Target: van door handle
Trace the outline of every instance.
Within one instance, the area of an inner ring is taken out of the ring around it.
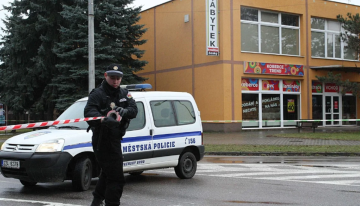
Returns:
[[[153,136],[153,129],[150,129],[150,136]]]

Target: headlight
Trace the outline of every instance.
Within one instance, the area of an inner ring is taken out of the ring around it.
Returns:
[[[1,146],[0,150],[1,152],[4,148],[6,144],[5,143],[7,142],[3,142],[2,146]]]
[[[41,144],[37,147],[36,152],[57,152],[62,151],[65,140],[63,139],[56,139],[58,140],[54,140],[46,142]]]

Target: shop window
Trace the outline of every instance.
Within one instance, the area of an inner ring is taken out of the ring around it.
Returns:
[[[356,97],[354,96],[343,96],[342,99],[342,119],[356,119]],[[356,121],[343,121],[342,125],[355,125],[356,123]]]
[[[244,128],[259,127],[259,109],[258,94],[242,94],[242,114],[243,118],[242,118],[244,122],[242,123],[242,127]],[[245,122],[248,121],[250,122]]]
[[[312,57],[316,57],[340,59],[356,60],[358,59],[358,55],[356,51],[352,49],[348,48],[346,42],[341,43],[340,34],[345,31],[341,27],[340,22],[318,18],[311,18],[311,41],[312,49],[311,47]]]
[[[280,94],[262,94],[262,126],[265,127],[280,127],[281,125],[280,118],[281,114],[280,113]]]
[[[299,35],[300,31],[299,22],[299,15],[284,14],[275,12],[264,11],[245,7],[241,7],[241,51],[248,52],[252,52],[269,53],[289,55],[299,55],[300,49],[300,40]],[[258,19],[260,15],[262,19]]]
[[[283,111],[284,127],[291,126],[296,126],[296,122],[294,121],[286,121],[289,120],[298,120],[300,108],[299,110],[299,95],[290,95],[284,94],[283,97]]]
[[[312,110],[313,114],[312,115],[314,120],[319,120],[323,119],[323,108],[322,95],[313,95],[312,98]]]

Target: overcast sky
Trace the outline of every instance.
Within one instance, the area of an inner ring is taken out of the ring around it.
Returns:
[[[139,6],[143,6],[143,9],[151,8],[152,7],[159,4],[170,1],[172,0],[135,0],[134,3],[134,5]],[[6,12],[3,10],[1,9],[3,8],[2,5],[10,6],[9,2],[13,2],[13,0],[0,0],[0,19],[4,19],[5,17]],[[333,1],[358,5],[360,6],[360,0],[333,0]],[[0,27],[2,27],[4,26],[2,21],[0,21]],[[2,31],[0,31],[0,35],[2,35]],[[287,0],[283,0],[285,1]]]

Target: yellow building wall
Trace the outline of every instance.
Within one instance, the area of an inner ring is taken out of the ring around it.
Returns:
[[[205,1],[189,0],[175,0],[142,12],[142,18],[139,24],[144,24],[148,31],[143,37],[149,41],[139,48],[146,51],[143,59],[150,62],[139,74],[149,79],[145,82],[156,85],[156,90],[184,91],[193,94],[199,106],[203,120],[242,120],[241,78],[278,79],[301,80],[301,118],[312,118],[311,86],[312,80],[316,80],[316,75],[326,75],[328,72],[312,70],[308,67],[318,66],[335,65],[354,66],[357,62],[311,58],[311,17],[327,18],[335,20],[338,14],[346,15],[349,11],[354,14],[360,11],[358,7],[349,5],[320,0],[218,0],[219,18],[219,32],[220,56],[206,56],[206,8]],[[241,5],[258,9],[284,13],[296,14],[300,16],[300,56],[293,56],[253,53],[241,52],[241,30],[240,11]],[[264,75],[244,74],[244,62],[259,62],[304,65],[304,77],[294,76]],[[344,78],[353,81],[359,81],[358,75],[351,73],[342,73]],[[189,15],[189,22],[185,24],[184,19],[185,14]],[[359,104],[357,104],[358,118],[360,114]]]

